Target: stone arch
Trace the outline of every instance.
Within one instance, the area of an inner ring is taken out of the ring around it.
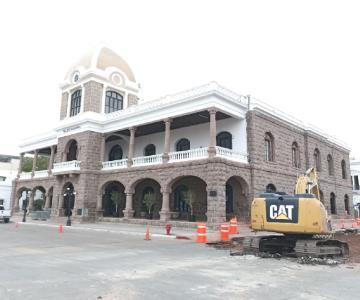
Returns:
[[[131,184],[131,188],[134,192],[133,199],[134,218],[140,218],[159,219],[162,203],[161,185],[158,180],[150,177],[146,177],[137,180]],[[147,204],[147,199],[149,202]],[[154,202],[149,201],[151,200]]]
[[[32,191],[32,189],[26,186],[21,186],[23,187],[18,188],[16,192],[16,196],[14,202],[15,200],[18,205],[20,210],[22,210],[24,207],[25,202],[24,202],[27,196],[26,193]],[[14,205],[16,205],[15,203]],[[28,200],[29,202],[29,199]]]
[[[114,180],[105,182],[100,189],[102,197],[101,207],[103,212],[103,217],[123,217],[123,211],[125,208],[126,199],[125,194],[125,187],[120,181]]]
[[[33,207],[34,210],[41,210],[43,209],[45,205],[46,193],[46,189],[41,185],[37,185],[32,189]]]
[[[78,160],[79,152],[79,144],[77,140],[73,138],[66,143],[66,145],[64,150],[65,158],[64,156],[65,161],[69,161]]]
[[[170,198],[170,202],[171,218],[174,219],[192,221],[207,221],[207,185],[206,181],[199,176],[189,175],[181,175],[176,177],[169,180],[166,186],[166,190],[171,191]]]
[[[136,177],[137,178],[133,180],[128,183],[125,187],[125,193],[129,193],[134,194],[135,192],[135,188],[137,184],[145,179],[149,179],[153,180],[159,184],[161,186],[162,186],[160,178],[156,176],[153,176],[153,174],[150,176],[146,174],[144,174],[144,175]]]
[[[245,179],[240,176],[235,175],[228,178],[225,185],[226,185],[225,191],[226,191],[225,197],[226,201],[226,216],[228,220],[235,216],[240,220],[244,221],[248,221],[250,213],[249,186]]]
[[[183,173],[179,172],[178,174],[174,174],[173,176],[169,176],[167,180],[164,184],[163,187],[164,191],[168,191],[171,192],[171,187],[175,181],[182,177],[197,177],[203,181],[207,186],[207,178],[198,172],[194,171],[193,172],[189,171]]]

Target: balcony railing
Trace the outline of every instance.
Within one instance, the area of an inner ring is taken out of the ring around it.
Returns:
[[[244,163],[248,163],[248,159],[247,154],[246,154],[232,150],[232,149],[225,148],[217,146],[216,147],[216,156],[221,157],[232,160]]]
[[[32,177],[32,172],[21,172],[20,175],[19,179],[24,180],[33,178]]]
[[[126,168],[127,166],[128,159],[120,159],[122,160],[118,160],[102,162],[102,169],[105,170],[118,169],[122,168]]]
[[[198,159],[203,159],[208,157],[208,148],[206,147],[202,148],[191,149],[186,151],[182,151],[174,152],[169,153],[169,162],[182,161]]]
[[[54,163],[52,171],[53,174],[60,173],[68,172],[70,173],[76,171],[74,172],[80,171],[80,167],[81,161],[73,160],[75,161],[62,162],[58,163]]]
[[[158,155],[145,156],[137,157],[133,158],[133,166],[137,166],[150,165],[158,164],[162,163],[162,154],[156,154]]]
[[[48,177],[49,173],[48,175],[48,170],[39,170],[41,171],[37,171],[34,173],[34,177],[37,178],[41,178]]]

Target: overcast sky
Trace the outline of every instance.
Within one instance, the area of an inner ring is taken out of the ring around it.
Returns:
[[[138,82],[142,84],[144,99],[149,100],[190,88],[214,80],[228,88],[245,95],[249,94],[302,120],[311,123],[348,144],[352,151],[351,155],[360,159],[360,139],[359,135],[360,97],[360,1],[255,1],[198,1],[133,1],[64,1],[12,1],[1,1],[0,8],[1,45],[0,50],[0,121],[1,131],[0,154],[19,154],[18,146],[24,138],[51,130],[58,123],[61,93],[59,87],[69,67],[85,53],[101,42],[105,43],[121,55],[130,65]]]

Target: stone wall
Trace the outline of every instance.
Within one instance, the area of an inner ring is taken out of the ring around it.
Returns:
[[[62,120],[66,118],[67,114],[68,102],[69,94],[68,92],[64,92],[62,95],[61,99],[60,116],[60,120]]]
[[[90,111],[94,112],[101,113],[102,109],[101,104],[102,106],[103,85],[103,84],[93,81],[89,81],[84,84],[84,93],[83,97],[84,105],[84,112]]]

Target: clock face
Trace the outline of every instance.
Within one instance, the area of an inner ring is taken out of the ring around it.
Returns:
[[[74,83],[78,82],[80,77],[80,74],[77,70],[73,75],[73,83]]]

